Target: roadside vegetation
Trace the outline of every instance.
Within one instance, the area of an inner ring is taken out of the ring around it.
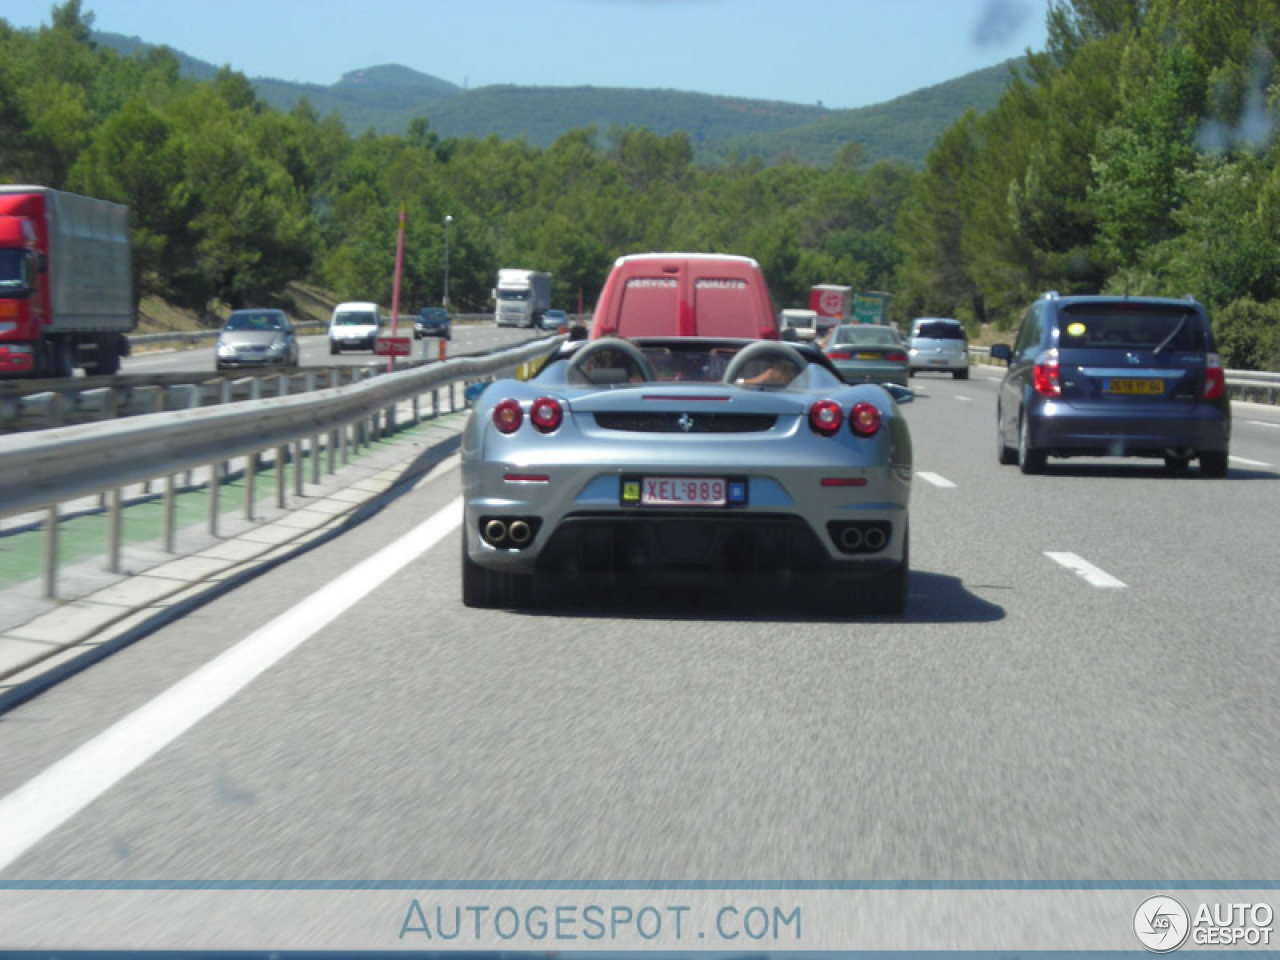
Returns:
[[[571,131],[542,148],[523,140],[442,138],[419,116],[403,135],[352,134],[335,113],[323,117],[304,99],[284,113],[266,104],[243,75],[224,69],[209,81],[183,78],[174,54],[159,48],[127,57],[92,43],[93,14],[69,0],[53,7],[49,27],[19,32],[0,20],[0,180],[43,184],[124,202],[131,207],[136,292],[147,315],[179,310],[212,327],[227,309],[296,300],[288,285],[299,280],[340,298],[390,302],[398,208],[408,208],[402,311],[441,302],[448,214],[450,304],[463,312],[485,311],[498,266],[524,266],[553,272],[557,306],[590,308],[616,255],[647,250],[714,250],[751,255],[761,262],[778,307],[802,305],[812,283],[837,283],[893,293],[892,316],[955,315],[988,338],[1012,330],[1027,302],[1044,291],[1192,295],[1209,304],[1229,367],[1280,369],[1280,139],[1276,135],[1280,9],[1272,0],[1054,0],[1049,7],[1049,49],[1026,58],[993,111],[961,115],[935,143],[922,172],[897,163],[867,163],[859,143],[846,142],[826,165],[732,157],[700,165],[688,135],[640,128]]]

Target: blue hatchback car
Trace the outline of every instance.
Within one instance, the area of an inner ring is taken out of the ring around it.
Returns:
[[[997,412],[997,450],[1000,464],[1018,464],[1024,474],[1042,471],[1048,457],[1160,457],[1169,471],[1183,471],[1194,458],[1203,476],[1223,477],[1228,469],[1231,416],[1224,371],[1212,337],[1206,308],[1193,299],[1102,296],[1061,296],[1049,292],[1026,311],[1014,346],[993,345],[990,356],[1009,365],[999,389]]]
[[[447,340],[451,340],[451,316],[444,307],[428,307],[422,309],[414,322],[414,338],[418,339],[428,336],[438,337]]]

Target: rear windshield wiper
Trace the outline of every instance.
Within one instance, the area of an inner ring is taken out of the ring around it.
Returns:
[[[1192,314],[1188,312],[1181,315],[1178,323],[1172,331],[1153,351],[1153,355],[1156,356],[1177,337]]]

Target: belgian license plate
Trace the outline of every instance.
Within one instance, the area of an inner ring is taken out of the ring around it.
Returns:
[[[1126,379],[1116,378],[1107,380],[1106,392],[1111,394],[1134,395],[1161,395],[1163,391],[1163,381],[1159,379],[1142,378],[1138,379]]]
[[[724,506],[727,502],[727,482],[725,478],[654,476],[641,477],[640,505],[645,506]]]
[[[881,354],[877,352],[860,352],[856,354],[856,359],[863,360],[877,360],[881,358]]]

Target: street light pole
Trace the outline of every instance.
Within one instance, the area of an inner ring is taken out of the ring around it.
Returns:
[[[444,216],[444,285],[442,306],[447,309],[449,306],[449,249],[450,227],[453,219],[451,215]]]

